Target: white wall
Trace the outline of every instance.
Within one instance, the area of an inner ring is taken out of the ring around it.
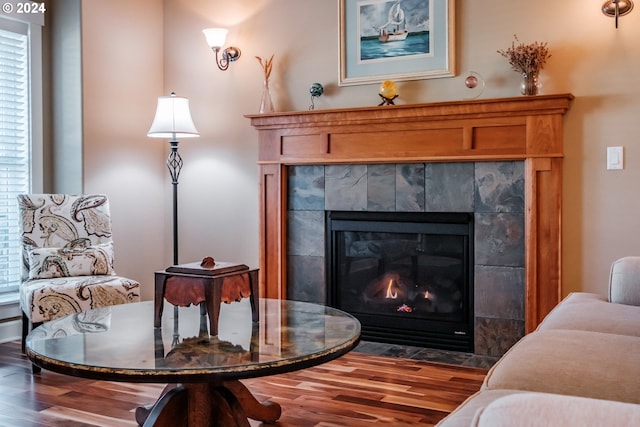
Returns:
[[[306,110],[310,102],[308,88],[316,80],[325,86],[325,94],[316,102],[316,109],[377,105],[377,84],[338,88],[339,46],[338,1],[300,0],[182,0],[146,1],[106,0],[83,2],[86,21],[84,53],[85,123],[85,189],[108,189],[114,201],[118,264],[139,277],[148,278],[152,269],[164,266],[171,259],[170,212],[170,186],[163,162],[167,153],[151,147],[145,135],[155,110],[155,96],[173,91],[190,98],[193,117],[202,137],[181,141],[180,150],[185,163],[180,180],[181,262],[195,261],[207,256],[253,264],[257,263],[257,134],[243,115],[257,113],[262,86],[262,72],[254,57],[275,54],[272,90],[277,111]],[[543,93],[572,93],[577,96],[565,120],[565,159],[563,235],[564,293],[577,290],[605,293],[610,262],[621,256],[640,253],[635,212],[640,212],[640,198],[635,197],[640,176],[640,9],[620,19],[620,29],[600,12],[601,2],[567,1],[455,1],[458,77],[397,83],[401,92],[397,104],[454,100],[466,97],[463,73],[471,69],[483,75],[487,83],[483,98],[519,96],[519,76],[496,51],[510,46],[514,32],[523,42],[548,41],[552,56],[542,73]],[[200,30],[214,25],[230,28],[228,43],[242,48],[242,57],[225,72],[218,71]],[[625,171],[605,171],[607,145],[625,145]],[[132,201],[139,207],[134,213],[128,206]],[[164,243],[162,256],[156,241]],[[155,217],[164,209],[164,218]]]
[[[166,143],[146,136],[154,116],[158,96],[162,95],[163,73],[163,40],[162,3],[155,0],[115,0],[101,1],[83,0],[82,5],[82,39],[84,150],[83,157],[84,191],[88,193],[98,192],[108,194],[110,199],[115,247],[115,268],[117,273],[141,281],[143,285],[143,299],[151,299],[153,294],[153,272],[164,268],[170,260],[165,257],[167,244],[165,234],[166,222],[165,204],[168,200],[165,193],[165,155],[163,150]]]
[[[48,142],[51,146],[51,154],[50,165],[54,171],[64,171],[53,174],[51,182],[47,182],[46,192],[82,194],[83,122],[77,118],[82,116],[83,93],[82,88],[82,63],[81,46],[82,42],[81,25],[81,0],[72,0],[56,3],[53,8],[50,1],[47,5],[47,24],[59,30],[50,32],[50,84],[52,103],[46,103],[50,110],[50,131],[47,135]]]

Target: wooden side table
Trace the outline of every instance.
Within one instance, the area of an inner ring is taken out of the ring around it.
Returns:
[[[215,337],[218,333],[218,322],[220,303],[229,303],[249,297],[251,306],[253,322],[259,322],[258,289],[258,269],[250,269],[247,265],[224,262],[216,262],[212,268],[202,267],[198,262],[169,267],[162,271],[155,272],[154,321],[154,327],[160,328],[165,298],[172,305],[184,307],[204,303],[209,319],[209,334]]]

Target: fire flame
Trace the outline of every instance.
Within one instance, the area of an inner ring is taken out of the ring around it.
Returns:
[[[430,295],[429,291],[426,291],[424,297],[426,299],[430,299]]]
[[[397,291],[392,293],[393,279],[390,279],[387,289],[386,293],[385,298],[390,299],[396,299],[397,297]]]

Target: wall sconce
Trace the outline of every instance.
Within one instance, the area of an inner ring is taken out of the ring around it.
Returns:
[[[229,47],[223,50],[222,47],[224,44],[228,30],[223,28],[210,28],[202,30],[206,39],[208,44],[216,54],[216,63],[219,69],[223,71],[227,70],[230,63],[239,59],[241,52],[239,48],[233,47]],[[221,54],[219,55],[219,50],[222,50]]]
[[[607,16],[615,18],[615,27],[618,28],[618,17],[623,16],[627,14],[632,10],[634,5],[632,0],[607,0],[602,7],[602,12]]]

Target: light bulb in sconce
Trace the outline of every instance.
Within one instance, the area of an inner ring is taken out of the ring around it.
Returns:
[[[239,48],[230,46],[224,49],[223,48],[228,32],[228,30],[224,28],[208,28],[203,30],[207,43],[215,53],[216,57],[216,63],[219,69],[223,71],[227,70],[230,63],[239,59],[241,55],[241,52]]]
[[[208,44],[211,48],[221,48],[223,47],[229,30],[222,28],[209,28],[203,30],[206,40]]]

